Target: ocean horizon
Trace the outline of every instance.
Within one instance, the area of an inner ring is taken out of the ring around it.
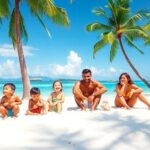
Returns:
[[[52,80],[42,81],[44,80],[38,81],[31,81],[31,87],[38,87],[41,91],[41,96],[46,97],[48,97],[53,90],[52,87],[52,85],[55,80],[56,79],[50,79]],[[23,90],[22,81],[20,80],[12,79],[10,80],[0,79],[0,98],[2,95],[2,89],[4,84],[10,82],[15,84],[16,86],[16,88],[15,95],[19,95],[17,96],[22,97],[22,88]],[[75,82],[80,81],[77,79],[58,79],[62,82],[63,86],[63,92],[65,95],[66,96],[73,96],[72,91],[73,85],[74,87]],[[118,81],[101,81],[97,80],[106,87],[108,91],[103,95],[110,96],[114,96],[115,94],[115,87],[118,82]],[[150,89],[141,81],[137,81],[138,80],[134,81],[134,85],[135,84],[143,89],[144,91],[143,93],[147,95],[148,94],[149,96],[150,92]]]

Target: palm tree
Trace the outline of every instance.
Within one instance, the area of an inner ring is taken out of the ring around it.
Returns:
[[[14,8],[12,12],[10,17],[9,32],[9,37],[11,38],[14,48],[16,48],[18,53],[19,60],[21,71],[22,80],[23,84],[23,98],[21,99],[25,99],[29,97],[30,93],[29,94],[30,88],[30,82],[25,61],[22,44],[21,38],[25,38],[26,41],[27,39],[27,33],[25,28],[23,16],[21,14],[20,7],[22,0],[14,0]],[[37,18],[44,28],[50,37],[50,33],[43,22],[41,18],[43,16],[45,16],[52,20],[54,23],[66,26],[69,24],[68,17],[64,9],[57,7],[54,5],[54,1],[52,0],[25,0],[25,1],[29,7],[30,10],[33,15]],[[4,0],[0,0],[0,3],[5,2],[9,7],[9,0]],[[1,7],[3,6],[2,4]]]
[[[2,22],[2,18],[8,16],[9,14],[9,6],[6,0],[0,0],[0,24]]]
[[[110,62],[112,62],[117,53],[117,49],[119,44],[121,48],[121,50],[126,60],[137,76],[150,88],[150,84],[141,76],[130,60],[124,48],[122,40],[124,40],[129,44],[127,45],[131,46],[137,50],[142,54],[144,54],[142,50],[136,46],[134,42],[133,41],[137,39],[142,39],[146,44],[150,43],[150,36],[148,32],[149,30],[150,32],[150,23],[147,23],[144,27],[137,24],[137,22],[142,20],[143,19],[149,19],[150,17],[150,12],[145,11],[141,10],[137,12],[133,15],[131,17],[130,13],[130,9],[129,4],[130,4],[130,0],[108,0],[108,4],[104,10],[103,8],[95,9],[93,11],[97,16],[101,16],[105,20],[103,23],[97,22],[87,25],[86,28],[87,31],[100,31],[101,35],[101,37],[99,41],[94,45],[93,52],[94,58],[96,54],[96,53],[106,45],[109,44],[111,45],[110,52]],[[109,15],[107,14],[105,9],[108,9],[110,11]]]

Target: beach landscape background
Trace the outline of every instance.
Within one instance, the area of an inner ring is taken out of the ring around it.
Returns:
[[[57,79],[53,79],[45,80],[41,78],[41,80],[39,81],[31,81],[31,87],[38,87],[41,91],[41,96],[46,97],[44,98],[48,97],[53,90],[52,86],[53,82]],[[63,91],[66,96],[73,96],[72,91],[72,89],[75,83],[81,79],[74,79],[76,80],[70,79],[60,79],[63,85]],[[103,81],[97,80],[106,87],[108,91],[103,95],[113,97],[115,96],[115,87],[118,82],[119,81]],[[16,85],[16,89],[15,94],[19,96],[21,99],[22,93],[22,84],[21,80],[15,81],[17,80],[0,80],[0,86],[1,96],[2,94],[2,90],[3,86],[5,83],[10,82],[14,83]],[[135,84],[140,87],[144,90],[144,94],[148,96],[149,94],[150,96],[150,91],[148,87],[141,81],[134,81]]]
[[[52,84],[55,79],[60,79],[63,84],[63,91],[66,97],[63,105],[63,109],[61,113],[50,112],[44,115],[30,116],[26,116],[25,113],[28,107],[28,100],[24,100],[20,108],[20,112],[17,119],[9,118],[3,120],[0,115],[0,150],[86,150],[150,150],[150,112],[144,104],[138,101],[134,108],[129,110],[114,107],[115,86],[118,81],[119,75],[123,72],[128,72],[139,87],[143,88],[145,97],[150,101],[150,91],[144,83],[140,81],[128,65],[119,48],[116,56],[113,62],[110,62],[110,47],[106,46],[97,54],[95,59],[93,59],[93,45],[97,42],[100,32],[90,33],[86,31],[86,25],[98,21],[103,22],[103,20],[92,13],[93,8],[101,7],[106,8],[107,0],[73,0],[72,5],[69,0],[55,0],[55,4],[60,7],[64,8],[67,12],[70,22],[69,28],[65,28],[54,24],[46,17],[41,17],[51,33],[51,38],[49,38],[36,18],[31,14],[27,5],[26,0],[22,0],[20,4],[20,10],[24,18],[25,24],[29,38],[27,43],[23,41],[23,47],[28,73],[28,75],[34,79],[37,77],[43,79],[39,81],[35,80],[31,82],[31,87],[36,87],[40,88],[42,97],[46,100],[52,91]],[[13,47],[12,42],[8,36],[9,20],[3,19],[0,25],[0,98],[2,95],[2,88],[5,83],[10,82],[14,83],[16,86],[15,94],[22,98],[22,84],[17,52]],[[108,90],[102,97],[100,104],[96,111],[91,112],[90,110],[82,111],[77,107],[72,94],[72,88],[75,82],[81,79],[81,73],[84,68],[88,68],[92,70],[93,79],[100,81]],[[133,50],[135,48],[129,46],[123,42],[126,51],[133,64],[137,68],[144,78],[150,81],[150,73],[149,69],[150,63],[150,53],[149,46],[143,46],[141,39],[134,42],[144,51],[144,56]],[[132,13],[142,9],[148,10],[150,5],[150,0],[132,0],[130,4]],[[107,100],[111,106],[110,111],[102,111],[101,106],[103,100]],[[14,1],[10,1],[12,10]]]

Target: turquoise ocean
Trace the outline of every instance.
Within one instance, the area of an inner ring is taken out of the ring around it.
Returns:
[[[31,81],[31,87],[38,87],[41,91],[41,95],[45,97],[48,97],[51,92],[53,91],[52,88],[53,80],[49,80],[51,81]],[[77,82],[77,80],[68,80],[64,79],[66,80],[61,80],[61,81],[63,85],[63,93],[67,96],[73,96],[72,91],[73,85],[74,87],[75,82]],[[4,84],[8,82],[14,83],[16,86],[15,96],[16,95],[17,95],[21,97],[22,95],[22,82],[20,81],[10,80],[12,81],[6,80],[8,81],[0,80],[0,98],[2,95],[2,89]],[[106,81],[100,81],[100,83],[104,85],[107,89],[108,90],[105,94],[105,95],[110,96],[114,95],[115,93],[115,87],[117,83],[118,82]],[[139,81],[134,81],[134,85],[135,84],[140,87],[144,90],[144,94],[149,95],[150,95],[150,90],[143,82]]]

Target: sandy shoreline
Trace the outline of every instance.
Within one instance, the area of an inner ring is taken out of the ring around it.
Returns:
[[[0,119],[0,149],[5,150],[47,150],[51,149],[56,150],[100,150],[100,149],[105,150],[115,149],[116,150],[124,149],[133,150],[141,149],[148,150],[150,146],[150,110],[148,110],[146,106],[139,102],[137,104],[132,110],[126,110],[118,108],[111,107],[111,111],[102,111],[99,106],[97,110],[93,112],[88,111],[84,112],[77,108],[74,102],[73,97],[67,97],[63,107],[63,111],[59,114],[54,112],[41,116],[25,116],[24,114],[27,107],[27,101],[22,104],[20,113],[18,118],[16,119],[9,118],[5,120]],[[109,99],[110,105],[113,106],[113,97],[103,97],[102,100]],[[150,97],[147,98],[150,100]]]

